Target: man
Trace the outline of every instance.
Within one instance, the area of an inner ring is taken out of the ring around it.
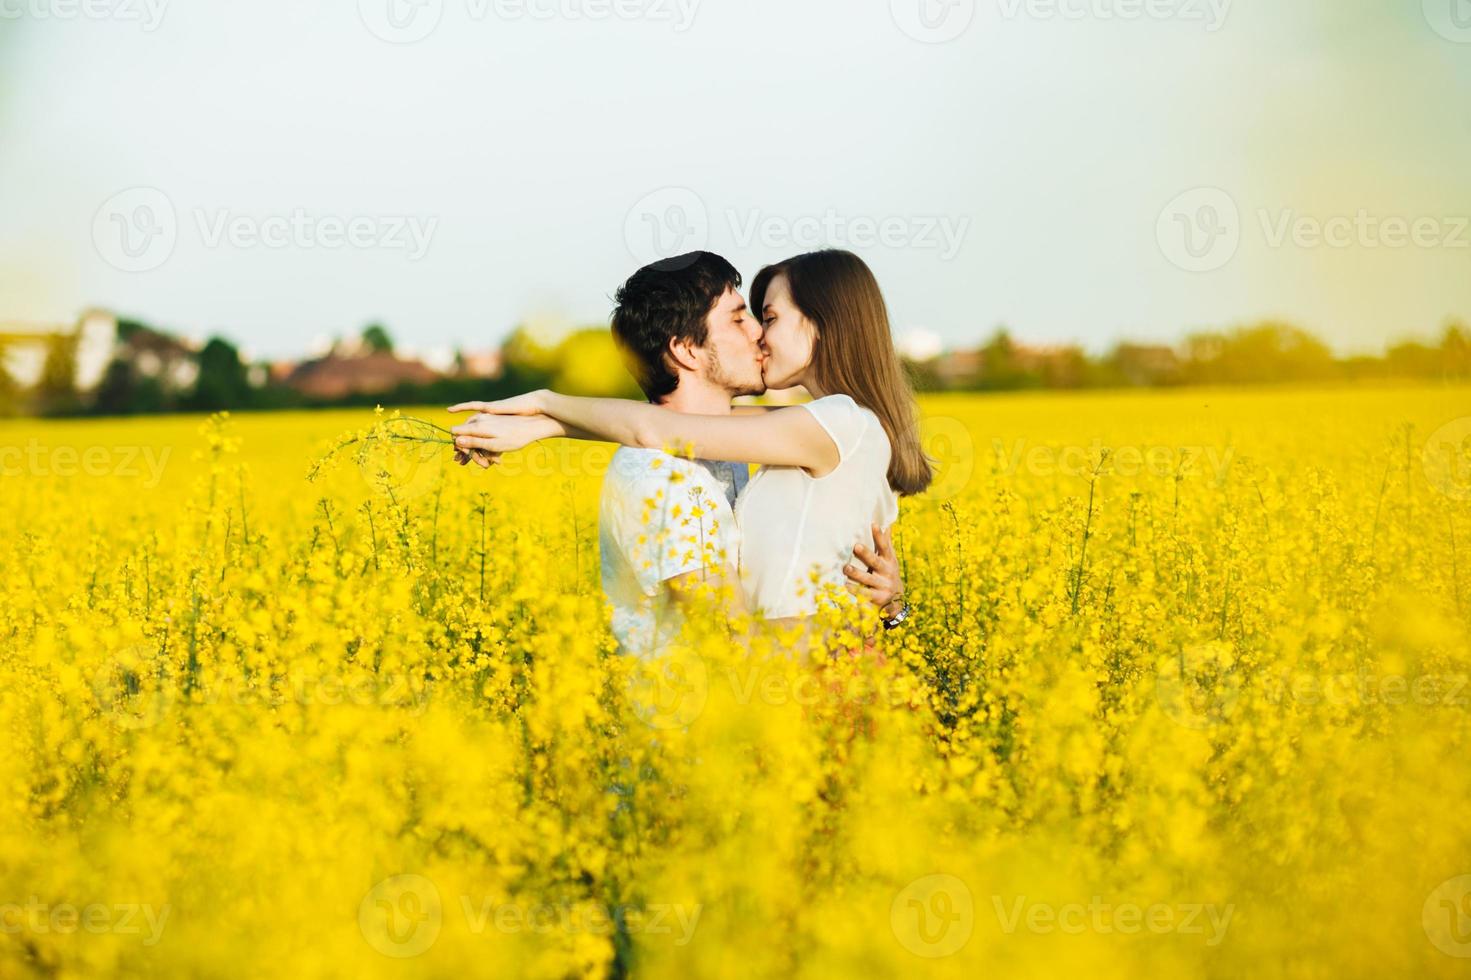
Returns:
[[[703,585],[728,586],[737,614],[744,611],[735,573],[740,541],[732,506],[750,478],[747,464],[690,459],[664,451],[623,447],[616,452],[605,477],[600,510],[601,583],[613,608],[612,627],[622,649],[641,656],[657,653],[677,636],[684,606]],[[682,413],[715,415],[761,410],[731,406],[734,397],[764,393],[762,326],[740,295],[741,276],[728,261],[710,252],[695,252],[654,263],[637,271],[617,292],[611,330],[648,401]],[[875,533],[875,548],[859,545],[853,552],[865,568],[850,568],[851,590],[885,608],[904,591],[897,564],[886,536]],[[498,416],[498,423],[546,427],[540,435],[578,435],[551,419],[534,418],[516,424]],[[459,451],[461,464],[472,458],[483,467],[493,463],[494,455]],[[475,418],[454,430],[458,436],[474,439]]]

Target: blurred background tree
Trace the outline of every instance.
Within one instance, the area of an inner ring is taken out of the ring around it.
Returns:
[[[6,352],[4,346],[0,344],[0,417],[8,417],[17,413],[21,406],[21,392],[20,387],[10,373],[6,365]]]
[[[77,336],[68,334],[58,334],[48,339],[40,376],[35,388],[35,398],[39,411],[43,414],[71,414],[83,407],[76,385],[76,362]]]
[[[394,349],[393,342],[385,327],[378,323],[374,323],[367,326],[362,333],[361,337],[363,345],[369,353],[392,353]]]
[[[222,337],[212,337],[200,351],[198,359],[198,373],[193,391],[185,400],[185,408],[195,411],[216,411],[249,406],[251,398],[251,388],[248,381],[246,365],[242,361],[236,347]]]
[[[550,387],[560,392],[578,395],[643,399],[643,395],[636,382],[624,366],[624,362],[610,331],[605,328],[590,327],[575,331],[563,340],[556,349],[553,360],[555,365]]]

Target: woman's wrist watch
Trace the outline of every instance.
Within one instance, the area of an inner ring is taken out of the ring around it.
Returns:
[[[909,606],[900,596],[895,599],[900,602],[900,609],[891,615],[886,614],[883,623],[885,630],[891,630],[896,628],[907,620],[909,612]]]

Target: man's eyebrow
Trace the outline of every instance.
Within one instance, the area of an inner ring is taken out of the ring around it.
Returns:
[[[742,301],[730,309],[732,313],[739,313],[747,310],[747,305],[745,301]]]

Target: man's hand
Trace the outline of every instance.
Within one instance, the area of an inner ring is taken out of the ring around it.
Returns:
[[[905,590],[896,554],[893,547],[891,531],[874,524],[870,526],[875,547],[871,549],[861,542],[854,547],[854,555],[863,567],[852,564],[845,566],[844,571],[849,581],[847,587],[849,591],[874,603],[885,616],[895,613]]]
[[[463,450],[456,448],[454,454],[455,461],[463,466],[473,461],[478,466],[483,469],[487,469],[499,461],[500,453],[492,453],[482,450]]]
[[[502,453],[518,450],[538,440],[559,435],[562,430],[556,421],[545,416],[521,415],[475,414],[466,422],[453,428],[457,453],[468,453],[475,450],[485,451],[494,457]]]

